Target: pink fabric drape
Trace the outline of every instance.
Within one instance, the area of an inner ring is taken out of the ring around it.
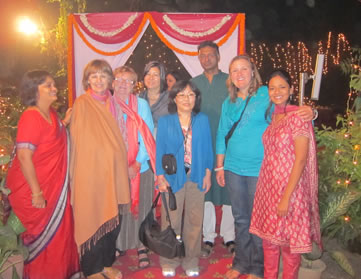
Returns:
[[[168,35],[176,39],[181,42],[189,44],[197,45],[202,42],[206,40],[214,41],[222,37],[230,28],[234,22],[237,14],[200,14],[202,13],[194,14],[178,14],[164,13],[152,12],[151,14],[153,19],[157,25],[157,27]],[[165,21],[164,16],[168,17],[171,21],[176,26],[180,29],[188,32],[197,33],[197,34],[190,35],[182,34],[174,29]],[[211,31],[209,35],[206,34],[207,31],[215,28],[219,23],[220,27],[218,30]],[[222,20],[225,20],[224,24],[222,24]]]
[[[139,27],[144,16],[144,12],[136,13],[100,13],[76,15],[75,16],[76,21],[80,26],[85,33],[93,39],[102,43],[108,44],[112,44],[116,43],[123,42],[132,38],[135,34]],[[117,32],[117,30],[121,30],[126,24],[133,16],[137,16],[136,17],[129,26],[120,32]],[[84,22],[80,19],[85,17],[88,24],[88,26],[84,25]],[[90,30],[96,30],[104,34],[96,34],[99,33]]]
[[[168,35],[184,43],[196,45],[205,40],[216,40],[222,37],[229,30],[238,14],[204,14],[200,13],[194,14],[179,14],[169,13],[149,12],[150,19],[154,21],[160,30],[164,32]],[[75,20],[86,34],[93,39],[99,42],[107,44],[112,44],[126,41],[134,36],[140,25],[145,13],[140,12],[138,13],[103,13],[75,15]],[[165,19],[166,17],[178,28],[187,32],[192,32],[182,34],[169,24]],[[218,24],[220,27],[213,30]],[[127,22],[131,23],[128,27]],[[194,24],[196,22],[201,24]],[[84,22],[85,18],[86,24]],[[211,31],[207,33],[210,29]]]

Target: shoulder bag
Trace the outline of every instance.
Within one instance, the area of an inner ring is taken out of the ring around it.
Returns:
[[[235,122],[225,137],[225,145],[227,149],[228,142],[231,137],[233,134],[239,122],[240,122],[245,111],[251,97],[251,95],[248,95],[245,106],[241,114],[239,120]]]

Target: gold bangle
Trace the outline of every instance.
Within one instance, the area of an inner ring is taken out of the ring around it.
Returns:
[[[40,192],[33,194],[35,193],[32,193],[32,197],[37,197],[43,194],[43,193],[41,190]]]

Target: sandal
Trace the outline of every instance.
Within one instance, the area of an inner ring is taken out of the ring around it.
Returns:
[[[118,269],[111,267],[104,267],[102,274],[106,279],[122,279],[123,277],[121,271],[118,270]]]
[[[144,248],[137,250],[138,258],[138,267],[139,269],[143,269],[149,267],[150,265],[150,261],[148,257],[148,249]]]
[[[240,278],[241,274],[239,271],[233,269],[229,269],[231,270],[228,270],[226,274],[224,275],[224,279],[236,279]]]
[[[228,250],[229,253],[233,255],[235,252],[235,242],[233,241],[229,241],[225,243],[223,242],[224,247]]]
[[[102,279],[107,278],[102,274],[104,273],[100,272],[98,273],[97,273],[90,275],[85,278],[89,279]]]
[[[123,256],[126,254],[126,251],[118,249],[117,247],[116,250],[115,254],[116,258]]]

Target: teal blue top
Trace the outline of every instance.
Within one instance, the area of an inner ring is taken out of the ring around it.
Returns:
[[[145,123],[148,127],[153,134],[154,126],[151,111],[151,110],[147,101],[141,98],[137,97],[138,108],[138,112],[139,116],[143,119]],[[149,165],[148,163],[149,157],[145,146],[144,141],[139,131],[138,132],[138,142],[139,148],[136,160],[138,162],[141,164],[140,173],[142,173],[148,170],[149,169]],[[124,112],[123,116],[125,121],[127,121],[127,116]],[[128,104],[128,100],[127,99],[126,104]],[[117,104],[116,102],[116,106],[120,106]]]
[[[212,141],[212,145],[214,152],[216,149],[216,138],[217,130],[222,108],[222,104],[228,95],[228,90],[226,85],[226,81],[229,75],[225,73],[220,71],[215,75],[214,75],[210,84],[208,79],[204,73],[192,79],[192,81],[198,88],[201,92],[201,111],[207,115],[209,119],[211,131]],[[230,202],[228,194],[227,189],[219,186],[216,180],[214,171],[212,171],[212,186],[205,196],[205,201],[210,201],[216,205],[221,205],[225,204],[230,205]]]
[[[244,108],[246,101],[238,97],[234,103],[231,102],[229,97],[223,102],[222,111],[216,138],[216,154],[225,154],[224,169],[243,176],[253,176],[258,177],[263,158],[264,151],[262,141],[262,136],[269,123],[265,118],[265,113],[270,103],[268,94],[268,90],[266,86],[262,86],[258,90],[251,98],[240,122],[229,140],[227,150],[225,146],[225,137],[232,126],[239,118]]]

